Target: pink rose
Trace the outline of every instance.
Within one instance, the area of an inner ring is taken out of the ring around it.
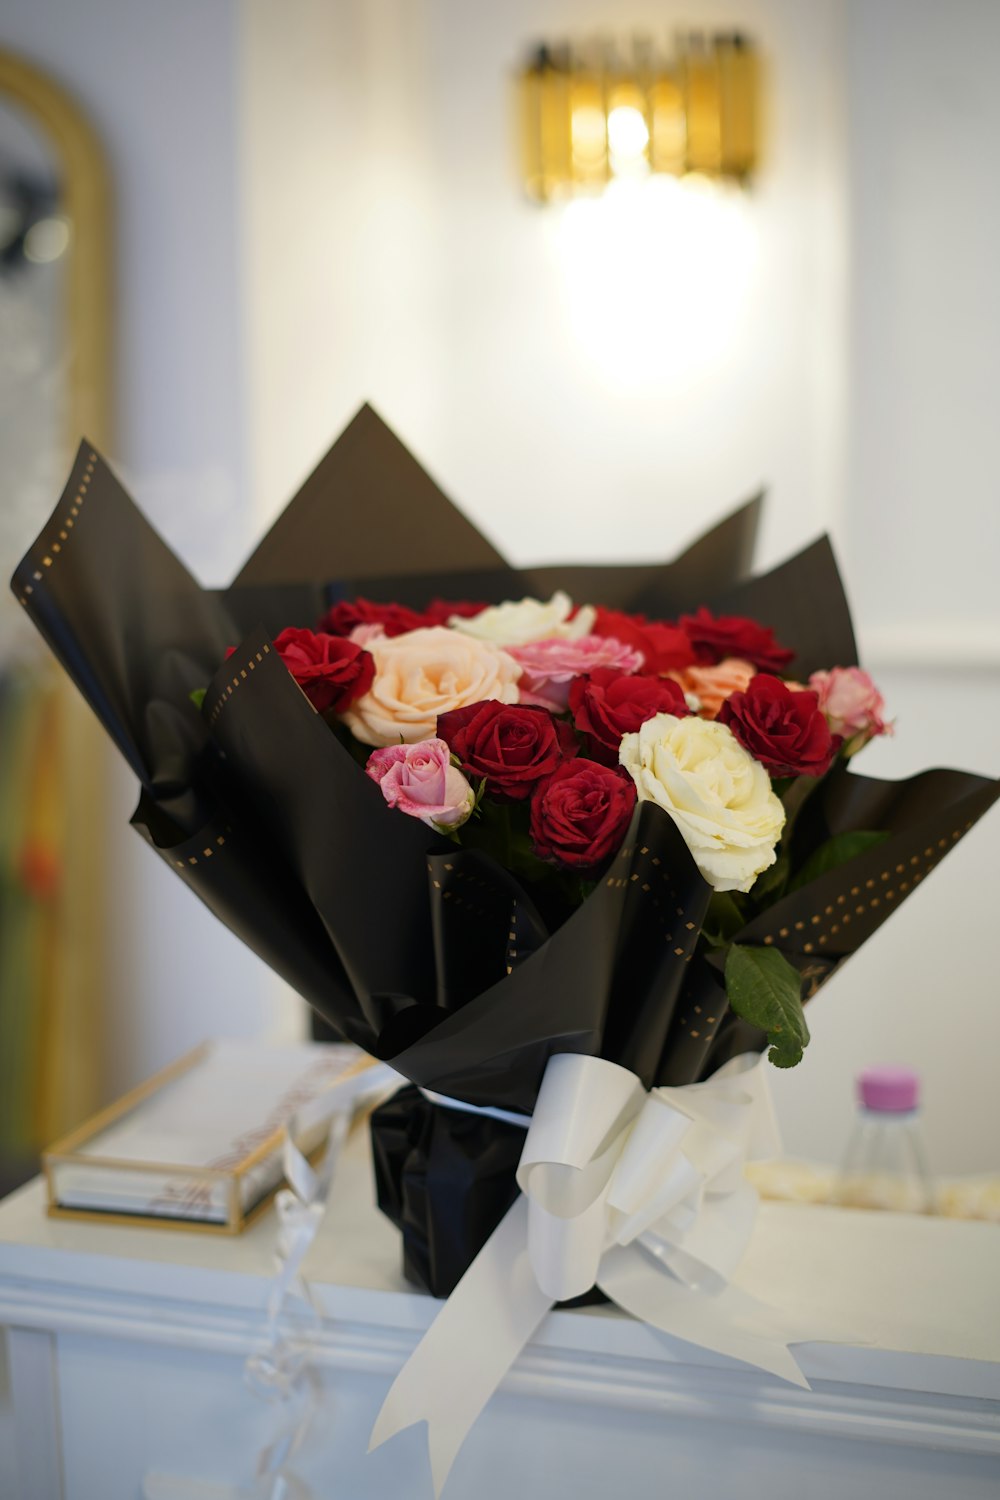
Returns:
[[[463,773],[451,763],[451,751],[443,740],[433,738],[414,744],[399,744],[377,749],[369,756],[366,767],[367,775],[378,783],[388,805],[439,829],[457,828],[469,818],[475,803],[475,793]]]
[[[808,686],[818,694],[819,707],[826,717],[832,732],[844,736],[844,755],[852,755],[873,737],[893,733],[893,725],[883,717],[885,708],[884,700],[869,674],[859,667],[835,667],[827,671],[820,670],[811,674]]]
[[[576,677],[593,672],[596,668],[613,668],[623,673],[633,672],[643,664],[642,653],[613,638],[590,635],[576,639],[552,638],[509,648],[509,653],[522,667],[522,675],[519,685],[521,703],[543,707],[554,713],[562,713],[568,709],[570,684]]]

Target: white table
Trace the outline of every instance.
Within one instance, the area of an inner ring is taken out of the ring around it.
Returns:
[[[807,1392],[683,1346],[607,1308],[552,1313],[481,1418],[456,1463],[443,1500],[629,1500],[633,1497],[795,1500],[940,1500],[1000,1494],[1000,1227],[793,1205],[766,1205],[739,1280],[749,1289],[815,1313],[865,1340],[864,1345],[799,1345],[800,1362],[815,1387]],[[189,1481],[160,1492],[221,1500],[249,1481],[273,1414],[242,1382],[242,1361],[261,1343],[272,1265],[274,1219],[269,1214],[240,1238],[49,1220],[38,1181],[0,1204],[0,1321],[8,1330],[9,1389],[0,1429],[0,1493],[8,1500],[138,1500],[150,1473]],[[296,1466],[319,1500],[431,1500],[422,1428],[411,1429],[367,1456],[368,1433],[388,1385],[437,1308],[400,1279],[397,1234],[372,1206],[365,1136],[359,1132],[345,1154],[330,1209],[305,1266],[322,1312],[314,1356],[323,1399]]]

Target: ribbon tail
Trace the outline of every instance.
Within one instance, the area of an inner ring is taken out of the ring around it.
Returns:
[[[528,1204],[523,1195],[518,1198],[480,1252],[393,1383],[372,1429],[369,1451],[418,1421],[425,1420],[435,1497],[439,1496],[467,1433],[553,1304],[537,1283],[528,1258],[527,1243]]]
[[[731,1285],[714,1295],[692,1288],[664,1272],[663,1267],[647,1260],[643,1251],[635,1246],[611,1248],[602,1259],[597,1285],[623,1310],[684,1342],[748,1363],[806,1390],[810,1385],[789,1348],[789,1343],[831,1336],[820,1332],[810,1333],[772,1307]]]

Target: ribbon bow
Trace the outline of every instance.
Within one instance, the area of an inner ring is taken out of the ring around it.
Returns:
[[[778,1137],[761,1058],[737,1058],[705,1083],[646,1092],[634,1073],[602,1059],[562,1053],[549,1060],[518,1168],[519,1197],[477,1257],[398,1376],[375,1422],[370,1449],[419,1420],[426,1420],[435,1494],[439,1495],[455,1456],[480,1412],[553,1304],[583,1294],[596,1285],[625,1311],[682,1340],[750,1363],[803,1387],[809,1386],[787,1345],[809,1335],[790,1319],[729,1283],[752,1235],[759,1198],[742,1171],[746,1161],[776,1152]]]

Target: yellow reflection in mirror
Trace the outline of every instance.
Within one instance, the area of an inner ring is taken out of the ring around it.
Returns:
[[[37,220],[25,234],[23,248],[25,259],[37,264],[46,264],[58,260],[66,251],[70,242],[70,223],[64,216],[52,216]]]

